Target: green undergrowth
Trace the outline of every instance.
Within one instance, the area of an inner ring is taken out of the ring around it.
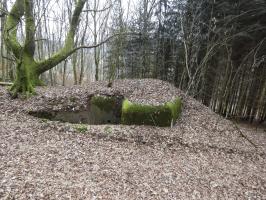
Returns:
[[[107,134],[111,134],[112,132],[112,128],[109,126],[107,126],[104,128],[104,132]]]
[[[86,124],[76,124],[74,127],[75,130],[81,133],[86,133],[88,130],[88,128]]]
[[[126,99],[123,101],[121,123],[127,125],[147,125],[158,126],[163,127],[172,126],[175,121],[176,123],[176,121],[180,115],[181,111],[181,102],[180,98],[176,98],[173,102],[168,102],[163,105],[156,106],[148,105],[143,105],[135,103],[133,103]]]

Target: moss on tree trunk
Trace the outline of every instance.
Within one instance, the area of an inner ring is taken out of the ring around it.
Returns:
[[[11,93],[13,97],[17,97],[18,93],[20,93],[24,96],[28,96],[35,93],[34,91],[34,87],[37,86],[43,85],[42,81],[39,79],[39,75],[36,70],[36,63],[32,57],[25,54],[26,55],[23,55],[20,61],[18,61],[16,69],[16,77],[15,81],[10,90]]]

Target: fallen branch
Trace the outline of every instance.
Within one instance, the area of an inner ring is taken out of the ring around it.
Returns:
[[[14,83],[9,82],[0,82],[0,86],[10,86]]]
[[[252,142],[254,141],[252,141],[244,134],[236,123],[237,122],[232,121],[235,127],[241,136],[242,137],[245,139],[253,146],[257,149],[259,147],[254,143]]]

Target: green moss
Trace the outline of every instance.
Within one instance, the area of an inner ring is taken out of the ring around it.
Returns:
[[[75,130],[81,133],[84,133],[88,131],[87,125],[83,124],[77,124],[79,125],[75,125],[74,128]]]
[[[158,126],[162,127],[171,126],[172,122],[175,122],[176,120],[179,116],[181,112],[181,100],[177,97],[176,100],[172,102],[169,102],[163,105],[157,106],[148,105],[144,105],[132,103],[126,99],[126,100],[123,101],[122,110],[122,116],[121,120],[122,124],[131,125],[147,125]]]
[[[175,121],[177,120],[181,113],[181,109],[182,103],[180,98],[176,98],[173,102],[167,102],[165,106],[166,106],[171,110],[173,119]]]
[[[73,96],[70,97],[70,102],[72,102],[73,103],[77,101],[77,98]]]
[[[111,134],[112,132],[112,128],[110,126],[106,126],[104,129],[105,133],[107,134]]]
[[[106,112],[110,112],[111,111],[115,108],[116,104],[116,102],[117,102],[115,97],[101,96],[93,96],[91,100],[91,104],[94,105],[95,105],[102,110]]]
[[[44,118],[40,120],[44,123],[47,123],[48,121],[49,120]]]

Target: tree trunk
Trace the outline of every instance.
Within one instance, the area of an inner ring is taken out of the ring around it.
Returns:
[[[39,75],[35,69],[36,69],[36,64],[34,60],[29,56],[25,54],[24,54],[20,62],[17,63],[16,72],[16,78],[12,87],[11,88],[11,93],[13,97],[17,97],[17,94],[20,93],[23,95],[29,96],[32,93],[34,93],[34,87],[36,86],[43,85],[40,79],[39,80]]]

